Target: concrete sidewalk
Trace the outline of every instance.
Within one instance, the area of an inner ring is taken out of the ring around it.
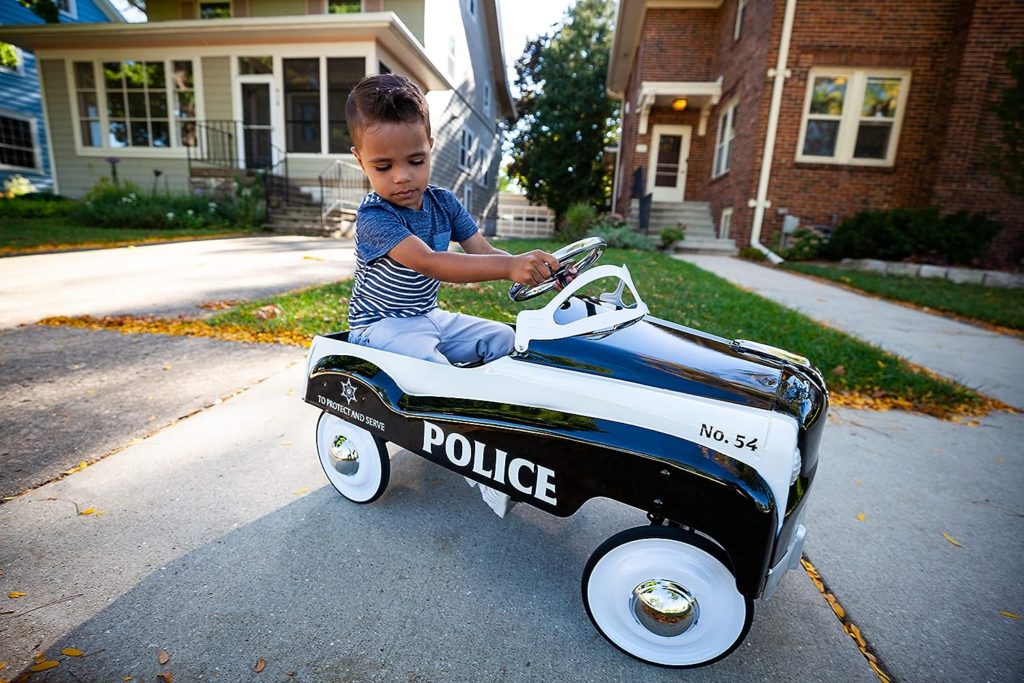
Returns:
[[[1024,342],[1020,338],[992,332],[986,329],[859,294],[809,278],[735,258],[703,255],[685,255],[680,258],[742,287],[923,366],[979,392],[996,398],[1019,409],[1024,409]],[[793,349],[813,357],[813,350]]]

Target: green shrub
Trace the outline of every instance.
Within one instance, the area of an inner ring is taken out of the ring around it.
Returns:
[[[818,257],[825,240],[816,231],[804,228],[799,228],[793,233],[791,246],[779,251],[779,255],[786,260],[795,261],[801,261],[810,260]]]
[[[609,248],[633,249],[649,251],[654,249],[654,245],[648,237],[639,233],[622,223],[607,221],[600,221],[585,235],[589,237],[601,237],[607,244]]]
[[[595,225],[598,219],[598,213],[595,207],[586,202],[577,202],[572,204],[567,208],[564,220],[558,231],[558,237],[568,242],[577,240],[587,234]]]
[[[739,249],[738,256],[743,259],[758,262],[764,262],[767,260],[767,256],[759,250],[753,247],[748,246]]]
[[[967,264],[985,253],[991,241],[1000,230],[1002,225],[988,219],[984,213],[959,212],[942,217],[937,206],[919,209],[866,210],[846,219],[839,225],[828,242],[823,245],[820,255],[835,260],[846,258],[873,258],[896,261],[912,258],[952,264]]]
[[[257,189],[239,188],[236,197],[208,197],[197,195],[150,195],[131,182],[113,183],[103,177],[87,194],[75,213],[77,219],[84,224],[99,227],[154,229],[192,229],[214,227],[253,227],[262,218],[262,193]]]
[[[666,227],[659,232],[661,243],[661,247],[666,250],[672,247],[673,244],[683,239],[685,234],[683,229],[678,227]]]
[[[31,193],[18,196],[12,199],[0,199],[0,217],[22,217],[29,218],[70,215],[76,208],[75,202],[48,192]]]

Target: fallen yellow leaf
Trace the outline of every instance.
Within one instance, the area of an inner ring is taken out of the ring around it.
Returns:
[[[957,547],[962,547],[962,544],[945,532],[942,532],[942,535],[948,542]]]
[[[84,651],[76,648],[72,648],[68,647],[61,650],[62,654],[73,657],[80,657],[84,655]]]
[[[861,522],[865,521],[866,518],[864,513],[860,512],[857,515],[857,520]]]
[[[162,679],[167,683],[173,683],[173,674],[170,672],[163,672],[159,674],[158,673],[158,677]]]
[[[48,670],[59,666],[59,662],[54,660],[45,660],[30,667],[30,671],[35,672],[39,672]]]
[[[133,680],[134,680],[132,676],[130,676],[124,675],[126,676],[122,676],[122,682],[127,683]]]
[[[95,514],[97,512],[95,508],[93,507],[89,507],[79,512],[80,517],[81,516],[86,516]]]
[[[266,663],[264,659],[260,657],[254,667],[254,672],[258,673],[262,672],[266,667]]]
[[[26,593],[17,591],[11,591],[13,592],[9,592],[8,597],[11,599],[15,599],[23,597],[27,595]]]
[[[161,650],[158,655],[158,661],[161,665],[165,665],[169,662],[170,657],[169,653],[165,650]]]
[[[163,370],[168,371],[172,369],[172,364],[168,363],[163,366]]]
[[[299,495],[303,495],[309,492],[309,489],[306,487],[300,487],[300,488],[294,491],[293,494],[299,496]]]
[[[0,662],[0,670],[1,670],[7,667],[6,662]]]
[[[156,420],[156,416],[154,415],[150,415],[147,419],[147,421],[151,422]]]
[[[73,474],[82,470],[83,470],[88,466],[86,461],[82,460],[78,465],[69,469],[64,471],[64,474],[68,475]]]
[[[45,661],[46,657],[44,652],[40,651],[35,651],[33,656],[36,663],[41,663],[39,662]]]
[[[1022,616],[1012,612],[1004,610],[1000,610],[1000,615],[1008,618],[1016,620],[1020,620],[1024,619]]]
[[[306,255],[302,257],[304,260],[319,261],[326,261],[326,259],[318,257],[307,255]]]

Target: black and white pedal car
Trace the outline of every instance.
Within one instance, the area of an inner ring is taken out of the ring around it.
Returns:
[[[572,244],[556,253],[564,267],[547,283],[531,288],[514,285],[509,296],[521,301],[551,289],[560,277],[564,287],[546,306],[517,315],[515,348],[510,355],[477,367],[451,367],[350,344],[346,332],[316,337],[309,351],[305,400],[323,411],[317,426],[316,447],[328,479],[343,496],[357,503],[371,503],[385,491],[391,471],[386,441],[559,517],[572,515],[589,498],[607,497],[645,512],[650,524],[616,533],[594,551],[582,573],[582,599],[593,624],[614,645],[639,660],[670,667],[700,666],[723,658],[739,645],[751,625],[754,599],[768,598],[787,569],[798,566],[804,538],[804,508],[815,473],[828,400],[821,374],[802,357],[754,342],[723,339],[650,316],[625,267],[593,266],[605,243],[594,238]],[[580,291],[597,280],[615,280],[614,290],[595,297]],[[577,276],[566,284],[564,273],[570,266]]]

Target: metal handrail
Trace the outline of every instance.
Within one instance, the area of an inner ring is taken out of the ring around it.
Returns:
[[[322,171],[319,176],[321,207],[321,220],[324,224],[328,216],[335,211],[341,211],[356,212],[363,198],[370,190],[369,181],[359,166],[350,162],[341,160],[335,160]]]
[[[240,122],[233,120],[198,120],[191,123],[195,126],[196,141],[195,145],[186,146],[188,163],[190,170],[193,163],[201,163],[224,168],[237,168],[239,164],[237,148],[235,141],[238,128]]]

